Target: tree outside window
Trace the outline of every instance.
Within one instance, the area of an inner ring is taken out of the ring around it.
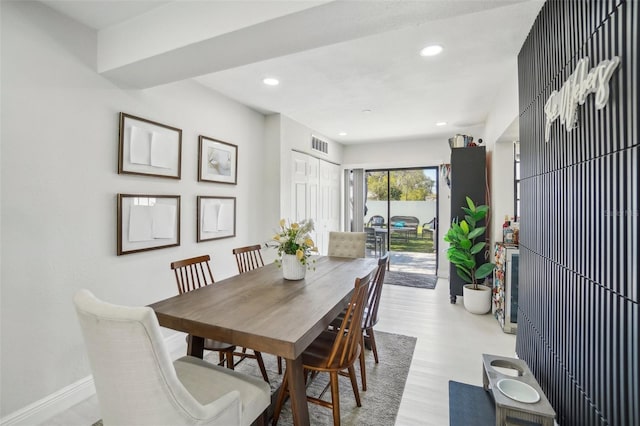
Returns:
[[[388,178],[389,174],[385,172],[374,172],[368,173],[367,181],[368,199],[373,200],[412,201],[423,201],[437,198],[434,192],[435,181],[425,175],[422,170],[397,170],[390,173],[390,186],[388,183]]]

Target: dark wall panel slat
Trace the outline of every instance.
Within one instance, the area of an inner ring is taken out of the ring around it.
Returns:
[[[558,414],[560,425],[640,425],[639,311],[640,284],[638,270],[640,261],[639,152],[640,90],[639,85],[639,2],[630,0],[594,0],[553,1],[544,5],[518,56],[521,160],[521,204],[519,322],[516,351],[529,365]],[[569,132],[557,120],[551,128],[551,142],[544,141],[544,106],[552,91],[558,90],[572,74],[579,60],[588,56],[590,68],[617,55],[622,61],[610,82],[610,97],[605,109],[596,110],[593,94],[578,109],[577,126]]]

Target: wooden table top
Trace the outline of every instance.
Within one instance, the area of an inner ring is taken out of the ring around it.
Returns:
[[[304,280],[290,281],[283,279],[281,269],[272,264],[223,280],[202,288],[149,305],[155,312],[162,326],[199,336],[223,341],[291,359],[297,358],[302,352],[331,322],[345,307],[353,290],[355,279],[364,276],[377,267],[377,259],[355,259],[331,257],[316,257],[316,270],[308,270]]]

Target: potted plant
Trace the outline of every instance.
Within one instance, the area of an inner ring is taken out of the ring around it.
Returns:
[[[310,234],[314,229],[314,224],[312,219],[304,220],[298,223],[296,222],[287,223],[286,219],[280,219],[280,229],[273,239],[277,244],[277,251],[280,258],[276,260],[277,264],[283,268],[283,277],[288,280],[300,280],[304,278],[306,270],[315,262],[315,259],[311,260],[309,258],[312,252],[318,252],[314,242],[311,238]]]
[[[470,198],[466,197],[468,207],[461,208],[465,213],[464,220],[454,219],[449,230],[443,239],[450,244],[447,254],[447,258],[455,267],[458,275],[466,284],[463,289],[464,306],[470,313],[481,314],[487,313],[491,307],[491,289],[483,285],[479,285],[479,281],[487,277],[495,269],[495,264],[489,262],[478,265],[476,255],[484,250],[486,245],[485,238],[486,226],[478,226],[479,222],[486,218],[490,208],[485,205],[476,205]],[[482,241],[476,242],[477,238]]]

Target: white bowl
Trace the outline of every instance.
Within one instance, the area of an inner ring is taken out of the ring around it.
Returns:
[[[523,382],[512,379],[502,379],[497,382],[497,388],[506,396],[516,401],[524,403],[537,403],[540,399],[540,395],[533,387]]]

